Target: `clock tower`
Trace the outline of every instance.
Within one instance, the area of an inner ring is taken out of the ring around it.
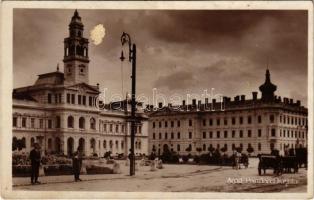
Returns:
[[[65,83],[68,84],[84,83],[89,84],[88,71],[89,73],[88,66],[89,62],[88,51],[88,39],[83,37],[84,26],[81,21],[81,17],[76,9],[69,25],[69,37],[64,39],[64,60],[63,58],[64,66],[64,71]]]

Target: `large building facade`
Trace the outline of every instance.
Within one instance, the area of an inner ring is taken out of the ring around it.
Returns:
[[[120,154],[128,155],[130,147],[130,138],[129,101],[121,101],[121,108],[112,108],[110,105],[102,106],[101,102],[98,97],[100,93],[98,84],[95,86],[89,84],[89,70],[88,39],[83,37],[84,26],[77,11],[76,10],[69,25],[69,37],[64,39],[64,72],[60,72],[58,66],[56,71],[40,75],[34,85],[14,89],[13,94],[13,144],[19,142],[22,147],[21,151],[29,152],[35,142],[39,143],[45,153],[60,153],[66,155],[70,155],[76,150],[78,146],[82,146],[86,156],[93,155],[103,156],[105,152],[110,151],[115,155]],[[141,122],[136,124],[135,154],[148,154],[148,117],[142,112],[138,110],[137,115]]]
[[[271,81],[268,68],[266,74],[265,83],[260,86],[261,98],[258,98],[258,92],[252,92],[252,99],[247,100],[244,95],[236,96],[233,101],[228,97],[223,97],[219,102],[213,99],[209,102],[207,97],[204,102],[192,100],[192,104],[186,105],[184,100],[180,106],[173,106],[170,104],[166,106],[159,105],[158,108],[148,107],[147,112],[149,115],[149,152],[154,152],[161,155],[166,149],[174,151],[180,154],[197,154],[201,152],[206,153],[210,149],[226,150],[226,153],[230,155],[234,149],[241,148],[242,152],[246,152],[249,147],[254,150],[251,154],[256,155],[260,153],[270,153],[272,149],[278,149],[282,155],[287,149],[307,146],[307,109],[301,105],[300,101],[295,102],[291,99],[278,97],[274,93],[277,88]]]

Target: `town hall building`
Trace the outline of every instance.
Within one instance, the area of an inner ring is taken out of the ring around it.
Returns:
[[[45,153],[55,153],[67,155],[71,155],[76,150],[78,146],[82,146],[84,153],[88,156],[92,155],[103,156],[105,152],[111,151],[113,155],[120,154],[128,155],[130,147],[130,100],[121,101],[121,107],[117,109],[107,105],[100,107],[98,97],[100,93],[99,85],[90,85],[89,82],[89,58],[88,39],[83,36],[84,26],[76,9],[69,25],[69,36],[64,39],[64,72],[59,71],[59,66],[56,71],[39,75],[34,85],[13,89],[13,144],[19,142],[22,146],[22,151],[29,152],[35,142],[39,143]],[[136,127],[135,148],[135,154],[148,154],[148,117],[138,109],[137,115],[140,120]]]

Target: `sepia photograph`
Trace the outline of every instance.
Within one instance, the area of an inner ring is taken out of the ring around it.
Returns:
[[[11,12],[12,46],[12,87],[7,88],[11,104],[5,106],[10,108],[7,140],[11,148],[7,150],[10,163],[1,164],[10,166],[11,193],[20,192],[56,192],[48,198],[59,198],[58,192],[137,192],[155,192],[163,194],[201,194],[214,193],[217,198],[224,193],[226,199],[237,193],[248,194],[288,194],[312,195],[312,189],[308,190],[312,177],[312,146],[313,122],[312,91],[313,71],[310,60],[313,52],[309,40],[312,35],[312,10],[306,7],[284,8],[277,6],[260,9],[249,3],[243,5],[242,9],[212,8],[185,9],[181,7],[132,7],[128,9],[116,7],[88,7],[71,5],[67,7],[13,7]]]

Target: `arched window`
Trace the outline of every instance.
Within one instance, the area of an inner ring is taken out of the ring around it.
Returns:
[[[107,148],[107,143],[105,139],[103,142],[103,148],[107,149],[105,148]]]
[[[121,141],[121,149],[124,149],[124,143],[125,142]]]
[[[113,143],[111,139],[109,142],[109,148],[112,149],[113,145]]]
[[[35,140],[32,136],[31,141],[31,146],[32,148],[35,142]]]
[[[80,117],[79,120],[79,128],[81,129],[85,129],[85,118],[84,117]]]
[[[67,120],[68,129],[69,128],[74,128],[74,120],[73,116],[69,116]]]
[[[206,144],[203,144],[203,151],[206,151]]]
[[[118,141],[115,142],[116,149],[118,149],[119,148]]]
[[[50,137],[48,140],[48,149],[51,149],[52,147],[52,139]]]
[[[26,148],[26,140],[24,136],[21,140],[21,146],[22,148]]]
[[[141,142],[139,140],[138,145],[138,149],[141,149]]]
[[[90,129],[91,129],[95,130],[96,124],[95,126],[96,122],[94,118],[91,118],[90,121]]]

